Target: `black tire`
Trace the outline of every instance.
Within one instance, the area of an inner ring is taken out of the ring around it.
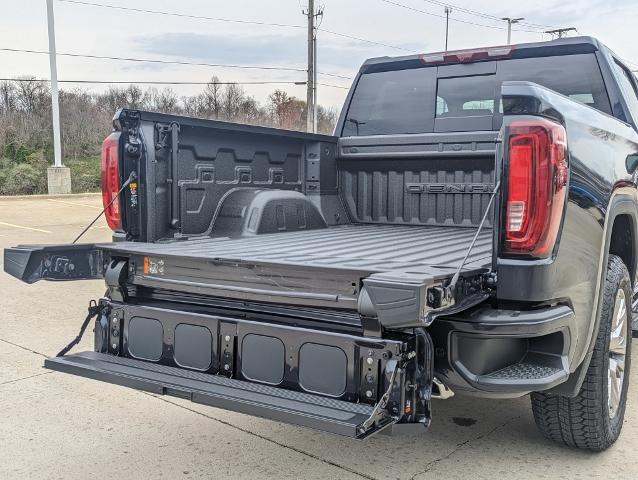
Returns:
[[[594,451],[602,451],[608,448],[617,440],[622,428],[626,404],[631,360],[631,284],[628,270],[620,258],[614,255],[609,255],[606,279],[604,286],[599,328],[591,361],[581,388],[577,396],[570,397],[541,393],[532,393],[531,397],[532,409],[536,424],[545,437],[566,445]],[[626,336],[626,348],[624,378],[618,407],[612,418],[608,401],[608,377],[611,327],[616,297],[620,289],[624,290],[626,302],[628,332]]]

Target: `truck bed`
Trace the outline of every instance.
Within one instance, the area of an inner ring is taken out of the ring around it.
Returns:
[[[107,248],[113,252],[161,257],[185,258],[212,261],[234,261],[289,265],[301,267],[319,267],[325,269],[346,270],[369,274],[380,272],[408,270],[415,273],[424,267],[457,267],[462,260],[476,232],[476,228],[423,226],[349,224],[314,230],[268,234],[245,238],[202,238],[164,243],[127,242],[108,244]],[[492,243],[491,230],[482,231],[466,263],[475,267],[488,267],[491,261]]]

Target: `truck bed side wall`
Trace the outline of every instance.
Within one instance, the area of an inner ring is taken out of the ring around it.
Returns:
[[[321,179],[334,189],[336,180],[326,173],[330,167],[334,170],[334,154],[336,139],[332,137],[259,127],[141,112],[141,132],[145,147],[145,154],[140,161],[145,163],[146,177],[141,183],[148,189],[143,196],[147,203],[141,210],[146,217],[147,241],[170,237],[177,233],[185,235],[203,234],[208,231],[220,201],[231,189],[249,188],[293,190],[305,192],[308,188],[307,182],[315,183],[318,191]],[[177,126],[177,153],[170,136],[173,125]],[[323,172],[319,171],[319,160],[324,160],[324,164]],[[178,221],[171,225],[173,218]]]
[[[152,241],[177,235],[197,235],[209,233],[220,203],[230,191],[239,188],[295,190],[306,194],[320,209],[329,225],[353,222],[475,227],[482,217],[494,186],[494,157],[496,132],[476,132],[365,138],[338,138],[283,130],[141,112],[139,135],[145,147],[138,168],[141,173],[141,240]],[[173,144],[173,138],[177,138],[177,148]]]

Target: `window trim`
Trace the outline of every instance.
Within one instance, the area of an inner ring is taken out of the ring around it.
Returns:
[[[635,130],[638,130],[638,126],[636,122],[638,119],[638,109],[634,112],[627,101],[623,87],[618,78],[614,78],[621,95],[621,100],[625,112],[625,116],[628,122],[633,126]],[[617,68],[619,68],[626,79],[629,83],[633,90],[633,92],[636,102],[637,107],[638,105],[638,85],[635,77],[629,68],[624,64],[622,60],[617,57],[612,55],[612,60]]]

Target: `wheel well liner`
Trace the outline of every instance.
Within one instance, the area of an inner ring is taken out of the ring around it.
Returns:
[[[635,222],[629,214],[618,214],[614,220],[609,247],[609,254],[614,254],[621,258],[623,262],[629,271],[632,284],[634,283],[636,271],[635,233]]]

